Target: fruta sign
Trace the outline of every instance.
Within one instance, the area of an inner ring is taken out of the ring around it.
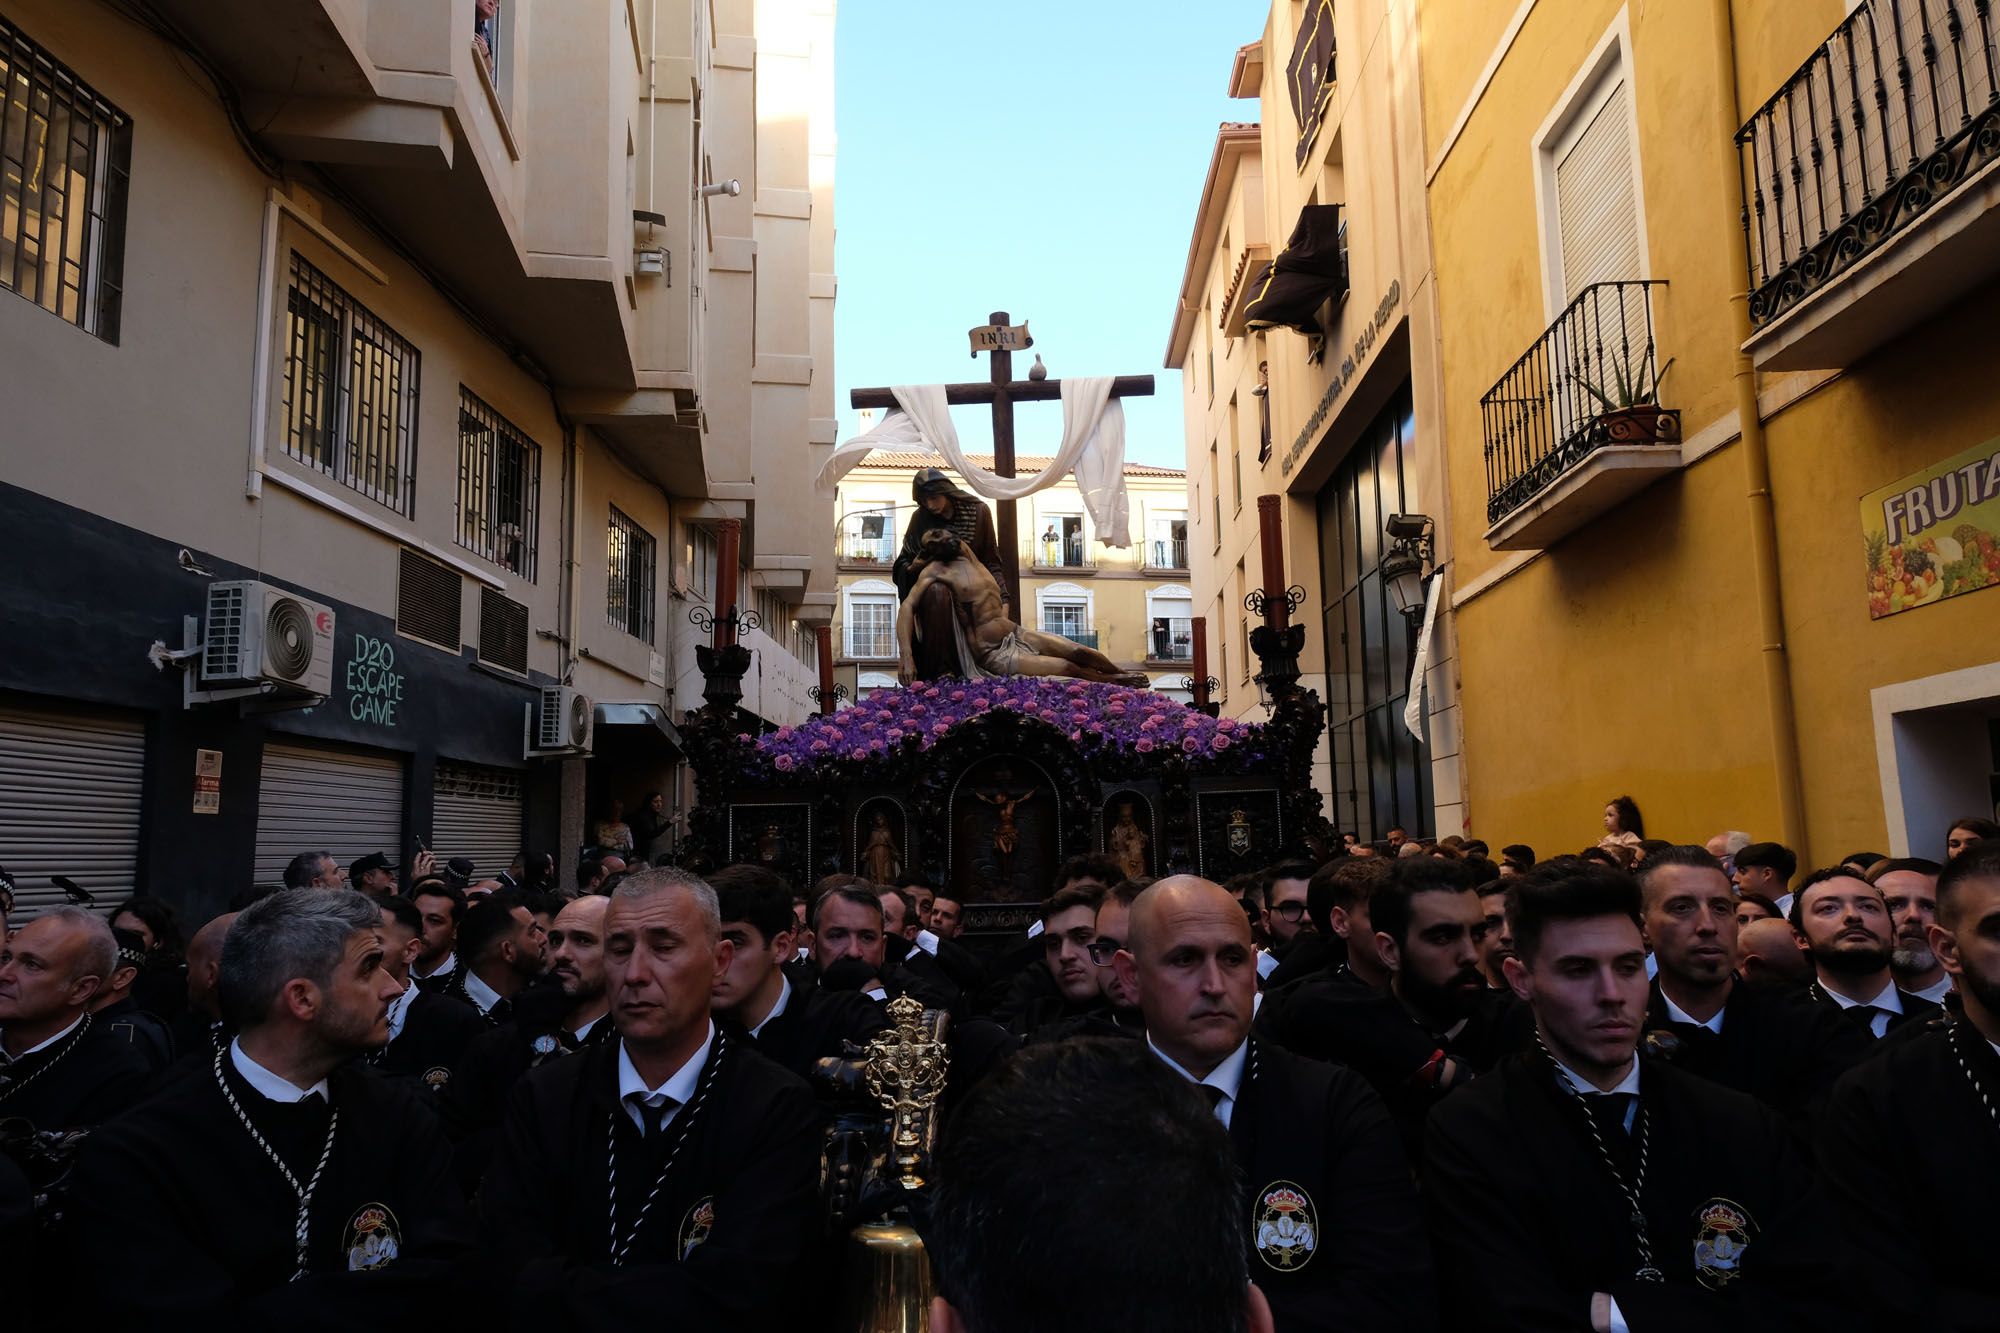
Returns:
[[[2000,586],[2000,440],[1990,440],[1862,497],[1860,508],[1870,616],[1878,619],[1986,587]]]
[[[1892,544],[1903,543],[1967,510],[2000,496],[2000,449],[1988,454],[1982,445],[1967,462],[1955,459],[1927,475],[1919,474],[1907,489],[1893,489],[1881,501],[1883,524],[1888,539]]]

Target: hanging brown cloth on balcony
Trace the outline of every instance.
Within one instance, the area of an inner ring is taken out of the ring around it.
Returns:
[[[1346,262],[1338,203],[1303,207],[1290,239],[1277,257],[1261,266],[1249,285],[1249,297],[1244,308],[1247,327],[1252,330],[1286,326],[1312,337],[1324,336],[1317,315],[1323,303],[1347,290]]]

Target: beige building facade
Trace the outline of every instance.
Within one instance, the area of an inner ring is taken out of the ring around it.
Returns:
[[[741,523],[740,605],[758,616],[744,706],[774,726],[806,715],[814,627],[831,621],[835,596],[825,500],[782,480],[816,468],[832,447],[833,137],[831,0],[506,0],[486,24],[466,5],[367,0],[248,6],[160,0],[157,26],[97,0],[3,0],[0,23],[9,125],[28,124],[25,164],[8,161],[0,202],[0,335],[10,419],[0,454],[0,498],[9,528],[33,552],[0,581],[11,638],[35,644],[0,669],[0,829],[0,856],[37,902],[56,872],[111,895],[147,888],[201,910],[275,876],[290,852],[467,855],[489,876],[524,846],[553,853],[565,876],[610,800],[687,799],[673,719],[701,702],[691,612],[714,613],[722,525]],[[268,660],[188,669],[174,651],[219,643],[217,588],[243,583],[304,607],[306,674],[294,682]]]
[[[1183,700],[1192,666],[1192,601],[1188,579],[1188,493],[1183,471],[1129,462],[1125,469],[1132,545],[1120,549],[1103,544],[1072,477],[1017,502],[1022,605],[1014,616],[1020,623],[1097,648],[1115,661],[1146,673],[1154,689]],[[939,461],[929,454],[877,450],[838,483],[834,507],[838,602],[833,639],[837,670],[856,698],[897,684],[898,654],[895,626],[898,598],[891,571],[913,512],[912,485],[916,472]],[[1016,475],[1037,475],[1049,459],[1017,456]],[[969,455],[975,466],[992,467],[990,455]]]
[[[1227,70],[1229,95],[1257,104],[1258,120],[1222,124],[1200,196],[1164,364],[1181,371],[1191,514],[1190,557],[1195,612],[1208,618],[1206,671],[1220,683],[1215,698],[1225,716],[1263,718],[1246,596],[1263,586],[1257,496],[1280,495],[1286,584],[1305,594],[1293,617],[1307,626],[1301,681],[1328,705],[1328,730],[1314,773],[1334,827],[1371,840],[1394,826],[1441,835],[1458,831],[1462,817],[1454,654],[1449,612],[1441,612],[1424,638],[1422,602],[1401,612],[1383,568],[1395,545],[1386,529],[1393,515],[1428,517],[1435,547],[1423,573],[1450,561],[1441,437],[1435,293],[1425,210],[1415,11],[1413,0],[1277,0],[1260,38],[1237,51]],[[1338,264],[1319,259],[1295,326],[1264,323],[1265,269],[1304,228]],[[1409,708],[1419,641],[1426,655],[1418,707]]]

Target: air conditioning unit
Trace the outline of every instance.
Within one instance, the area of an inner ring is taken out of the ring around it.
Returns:
[[[272,684],[294,691],[323,697],[332,693],[335,617],[334,610],[258,580],[216,582],[209,584],[202,642],[201,675],[205,684]]]
[[[526,733],[524,751],[527,757],[588,754],[591,744],[595,706],[592,698],[568,686],[549,686],[541,689],[539,700],[526,706]]]

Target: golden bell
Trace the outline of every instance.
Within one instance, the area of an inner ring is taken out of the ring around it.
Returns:
[[[841,1326],[845,1333],[927,1333],[929,1308],[935,1292],[927,1256],[918,1233],[905,1224],[873,1224],[856,1227],[850,1234],[845,1259],[845,1315]]]

